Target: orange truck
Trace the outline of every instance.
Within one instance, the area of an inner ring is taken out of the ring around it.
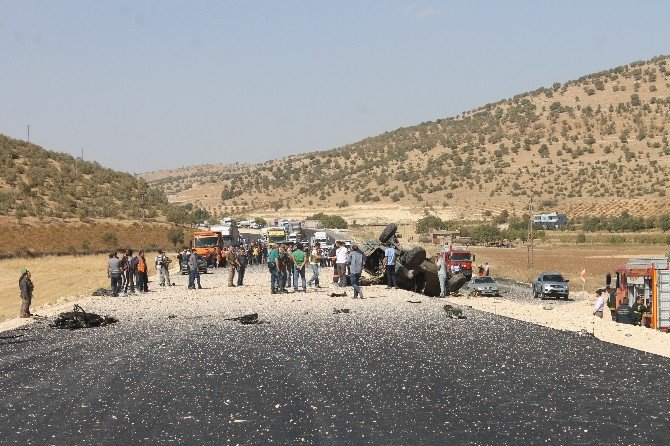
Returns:
[[[670,331],[670,272],[668,258],[639,258],[631,259],[625,264],[618,267],[616,271],[616,282],[612,285],[616,288],[617,306],[621,305],[623,298],[627,297],[631,306],[638,297],[642,297],[646,306],[650,309],[649,313],[643,315],[643,323],[651,328],[658,329],[664,331]]]
[[[221,232],[213,231],[199,231],[194,233],[192,245],[196,252],[196,254],[202,255],[207,261],[209,265],[217,265],[221,258],[222,248],[223,245],[222,240]]]

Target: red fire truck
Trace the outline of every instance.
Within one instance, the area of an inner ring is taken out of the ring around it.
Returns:
[[[470,252],[466,247],[449,247],[440,253],[440,256],[444,259],[447,269],[453,272],[462,272],[469,281],[472,277],[472,264],[475,260],[475,255]]]

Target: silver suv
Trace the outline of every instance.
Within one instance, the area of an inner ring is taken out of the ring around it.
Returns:
[[[543,299],[550,297],[562,298],[567,301],[569,294],[568,280],[558,273],[541,273],[537,279],[532,282],[532,287],[533,297]]]

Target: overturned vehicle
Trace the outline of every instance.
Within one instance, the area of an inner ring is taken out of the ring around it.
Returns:
[[[362,284],[387,284],[387,278],[383,262],[385,250],[389,244],[396,252],[396,263],[395,268],[397,285],[401,288],[430,296],[440,296],[440,286],[437,268],[434,262],[427,258],[426,250],[418,246],[408,250],[401,247],[398,240],[400,236],[397,233],[397,225],[392,223],[383,230],[379,237],[379,241],[366,241],[360,245],[360,250],[365,254],[365,262],[364,267],[367,277],[362,278]],[[455,274],[451,271],[447,271],[447,289],[448,293],[454,293],[464,286],[467,281],[465,275],[461,273]]]

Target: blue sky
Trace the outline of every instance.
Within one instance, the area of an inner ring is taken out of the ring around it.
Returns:
[[[669,53],[667,32],[670,2],[658,1],[380,1],[65,1],[0,0],[0,133],[25,140],[29,123],[32,141],[50,150],[79,154],[109,167],[134,173],[210,162],[257,162],[292,154],[332,148],[401,127],[455,115],[480,105],[612,67]]]

